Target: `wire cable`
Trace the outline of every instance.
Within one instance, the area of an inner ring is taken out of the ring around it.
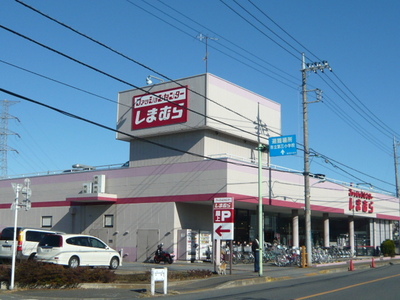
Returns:
[[[20,0],[14,0],[17,2],[26,7],[60,25],[64,27],[85,38],[86,38],[95,43],[132,62],[162,77],[167,79],[172,82],[182,87],[183,85],[171,78],[151,68],[146,65],[139,62],[124,54],[97,40],[96,40],[89,36],[75,29],[70,26],[55,19],[47,15],[33,7],[28,5]],[[208,100],[241,117],[251,122],[254,121],[231,109],[211,99],[205,98]],[[148,93],[147,91],[129,83],[123,82],[124,83],[135,88],[140,89]],[[189,89],[190,91],[203,97],[206,97],[196,91]],[[280,135],[277,131],[273,133]],[[204,116],[210,118],[212,117]],[[32,41],[34,40],[29,39]],[[223,124],[226,125],[228,124]]]
[[[101,74],[118,81],[127,85],[133,87],[146,93],[147,94],[151,94],[156,97],[160,97],[155,94],[148,91],[140,87],[121,79],[114,76],[88,64],[83,62],[68,55],[55,49],[41,43],[35,40],[15,31],[0,24],[0,28],[1,28],[14,34],[30,41],[46,49],[56,53],[64,57],[84,66]],[[227,123],[220,120],[203,114],[187,107],[182,107],[189,111],[219,123],[250,135],[257,136],[255,133],[247,131],[243,129]],[[163,99],[166,101],[174,105],[179,105],[167,99]],[[272,132],[276,132],[271,129],[270,130]],[[202,94],[195,92],[200,95]]]
[[[159,75],[164,77],[164,76],[153,70],[151,71]],[[17,0],[16,0],[17,2],[22,3],[21,1]],[[226,5],[225,2],[224,4]],[[254,5],[253,2],[252,4]],[[165,78],[167,78],[166,76]],[[343,82],[342,84],[344,84]],[[251,1],[250,2],[251,4]]]
[[[234,9],[223,1],[224,0],[220,0],[221,4],[222,3],[235,13],[238,16],[259,32],[270,40],[288,53],[297,59],[300,60],[300,58],[291,52],[283,46],[277,42],[272,38],[266,34],[261,30],[253,24],[250,22],[244,17]]]
[[[240,166],[244,166],[252,168],[258,168],[258,166],[253,165],[246,163],[240,163],[218,158],[214,158],[210,156],[203,155],[189,151],[180,149],[170,146],[155,142],[148,139],[144,138],[116,129],[110,127],[88,119],[66,111],[44,103],[11,91],[4,89],[0,87],[0,92],[5,93],[17,98],[21,99],[57,112],[66,116],[72,118],[88,123],[107,130],[127,136],[133,139],[138,140],[160,147],[171,150],[190,155],[201,158]]]

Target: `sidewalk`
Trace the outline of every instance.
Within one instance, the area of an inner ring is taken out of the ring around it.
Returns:
[[[277,267],[268,263],[264,265],[263,272],[263,276],[253,272],[253,264],[245,264],[233,265],[232,274],[227,269],[227,275],[212,276],[211,278],[183,281],[174,281],[168,282],[168,294],[180,294],[203,291],[211,289],[217,289],[228,288],[258,284],[279,280],[285,280],[308,276],[315,276],[330,273],[345,272],[349,272],[349,261],[320,265],[316,265],[309,268],[289,267]],[[29,298],[38,299],[84,299],[88,298],[101,299],[121,299],[138,298],[143,297],[143,294],[150,295],[150,283],[145,284],[83,284],[80,289],[64,290],[16,290],[12,291],[4,290],[0,290],[0,299],[25,299]],[[375,258],[373,263],[371,257],[353,259],[354,270],[371,268],[371,264],[377,267],[390,264],[396,264],[400,263],[400,256],[393,258]],[[118,270],[117,273],[137,273],[149,270],[149,268],[165,267],[163,265],[159,265],[135,263],[131,263],[126,269]],[[213,271],[213,265],[208,263],[181,263],[179,262],[172,265],[165,265],[183,270],[206,269]],[[162,291],[162,283],[157,283],[156,294],[160,295]]]

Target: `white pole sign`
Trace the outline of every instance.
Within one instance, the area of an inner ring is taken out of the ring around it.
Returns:
[[[213,212],[214,218],[214,239],[219,240],[234,240],[234,200],[230,196],[226,198],[214,198],[214,208]]]

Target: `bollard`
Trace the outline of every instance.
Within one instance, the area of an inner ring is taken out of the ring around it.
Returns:
[[[376,268],[376,266],[374,258],[372,258],[371,267],[372,268]]]
[[[355,270],[354,265],[354,264],[353,260],[350,260],[349,263],[349,269],[347,270],[352,271],[354,271]]]
[[[307,257],[306,248],[307,247],[303,246],[301,248],[301,267],[303,268],[307,267]]]

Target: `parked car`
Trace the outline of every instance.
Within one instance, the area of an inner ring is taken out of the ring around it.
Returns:
[[[36,259],[39,261],[63,265],[73,268],[80,266],[107,266],[111,269],[116,269],[123,263],[120,254],[115,250],[110,247],[100,239],[93,236],[77,234],[56,234],[54,235],[48,235],[43,238],[38,245],[37,250]]]
[[[35,256],[37,247],[40,240],[45,236],[49,234],[54,234],[59,232],[34,228],[17,227],[17,231],[16,240],[17,240],[16,257],[18,259],[31,259]],[[1,231],[0,236],[0,261],[7,261],[12,259],[12,253],[14,233],[14,227],[6,227]]]

